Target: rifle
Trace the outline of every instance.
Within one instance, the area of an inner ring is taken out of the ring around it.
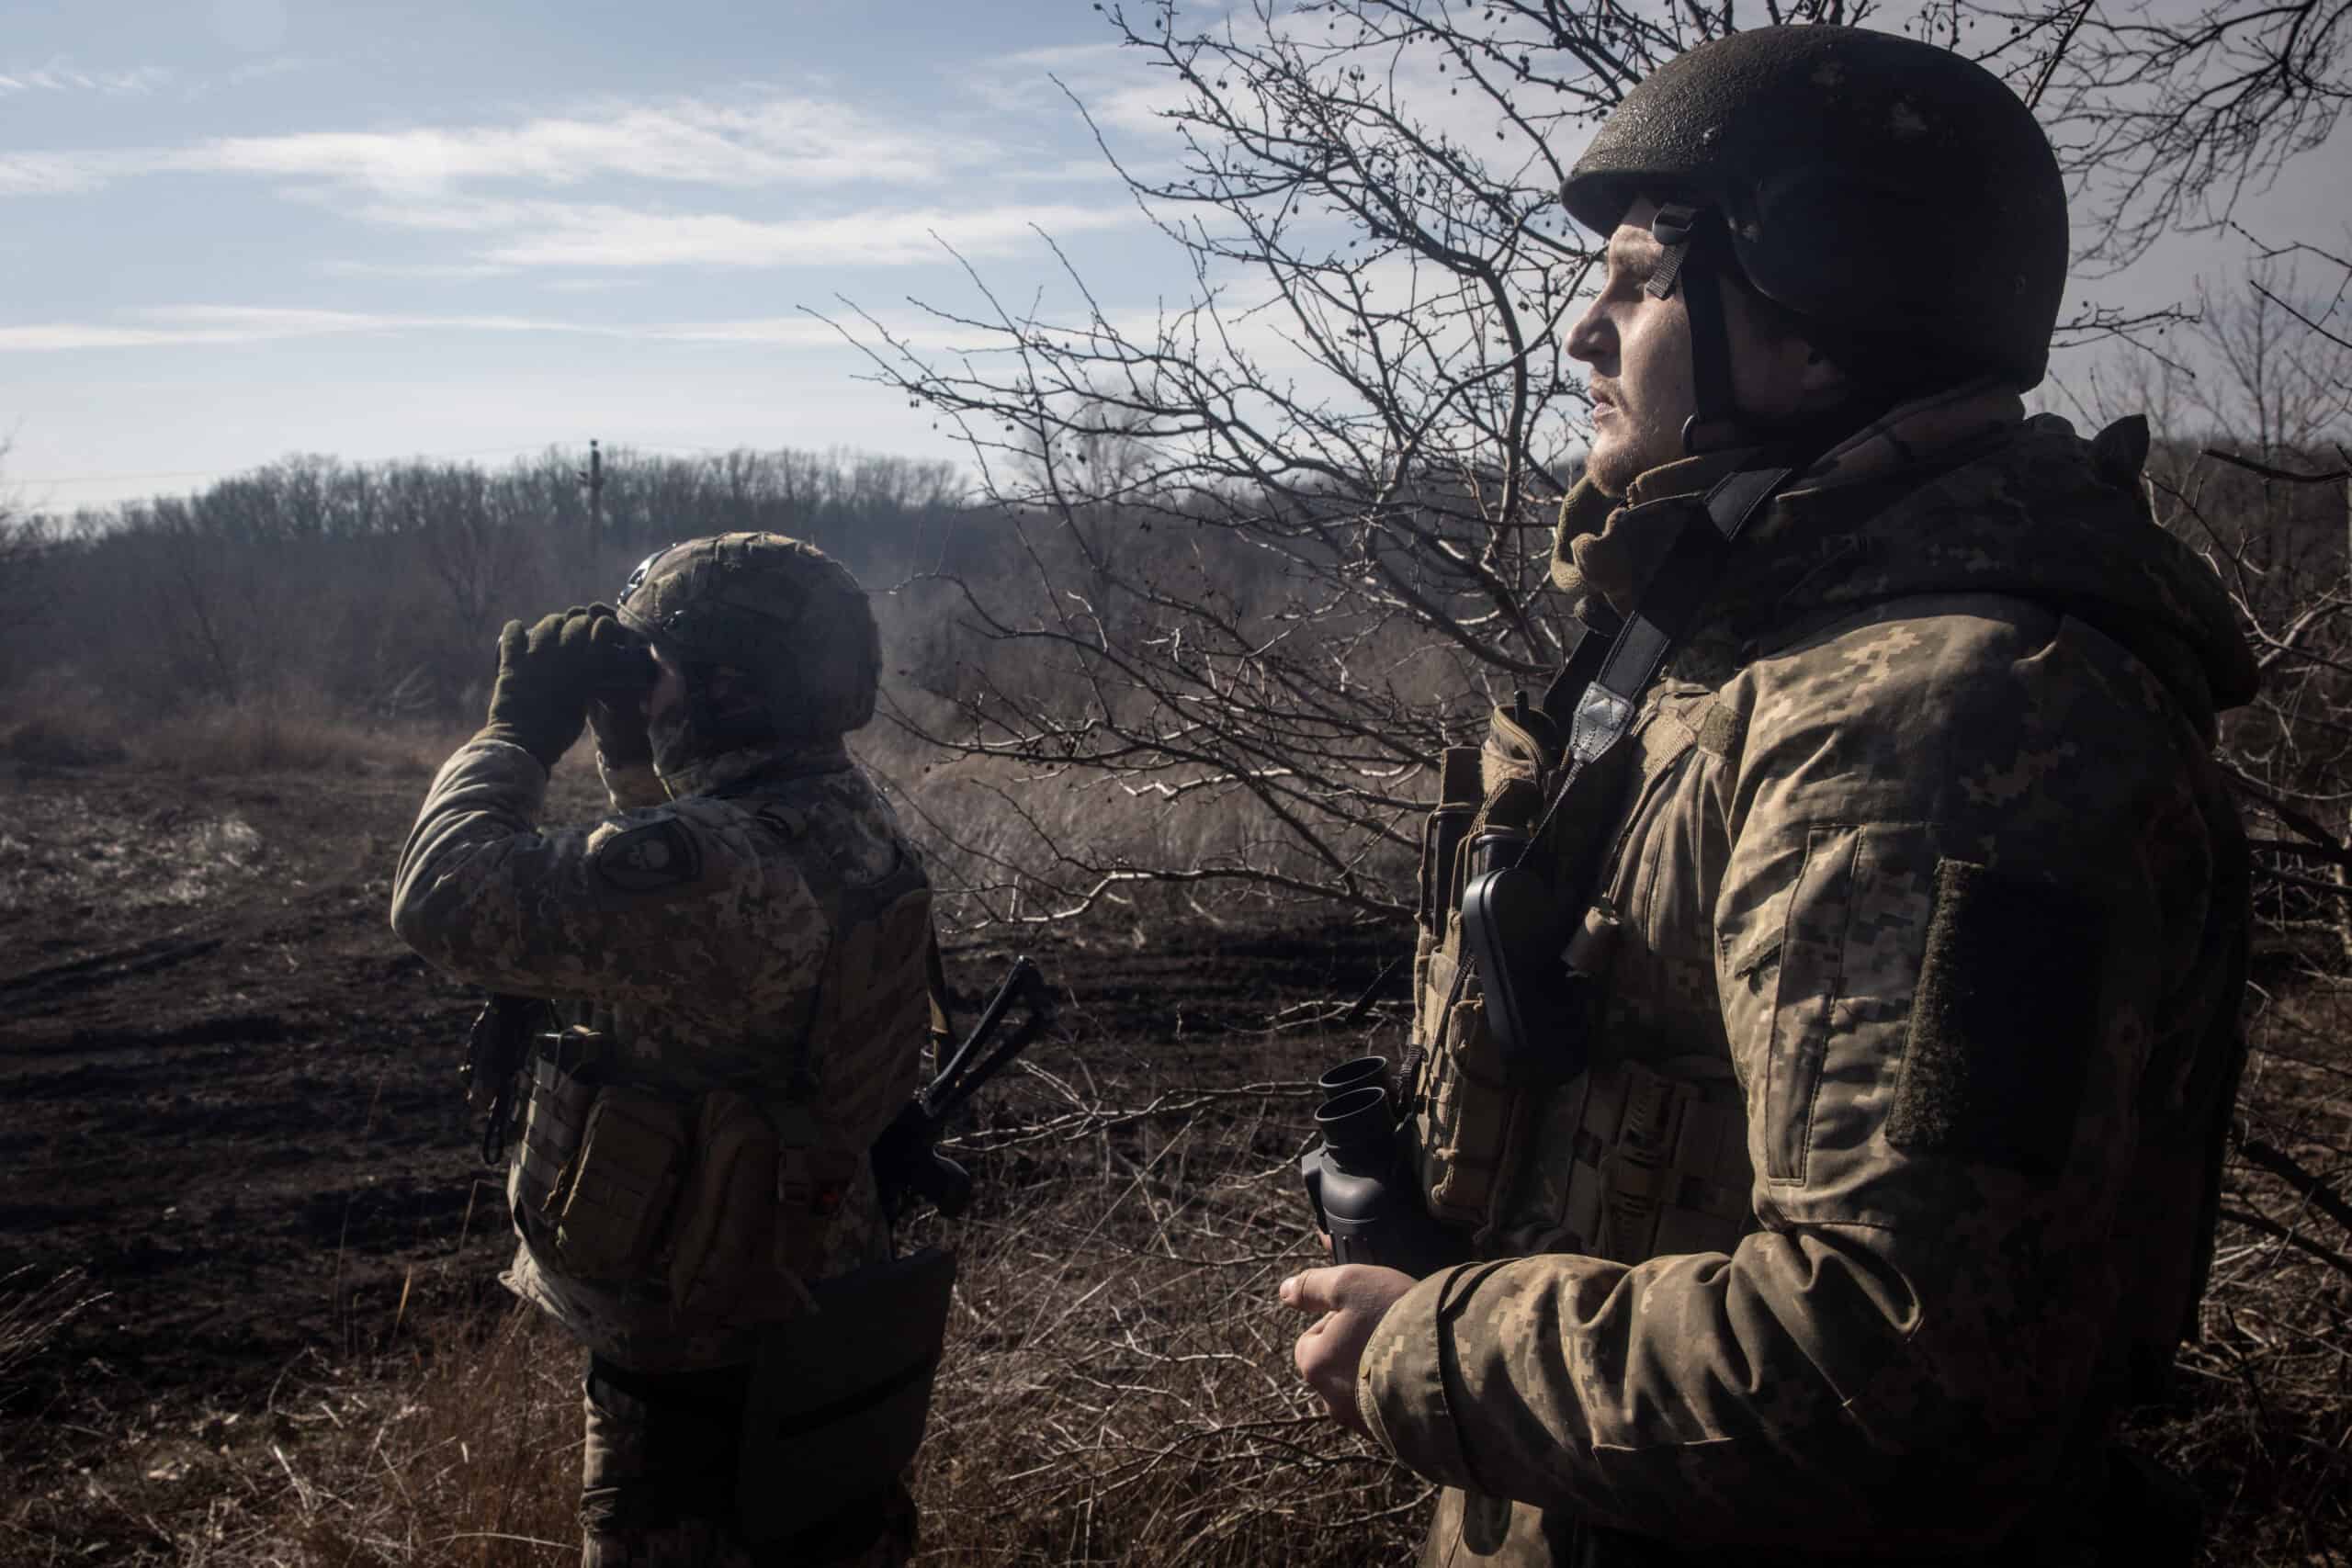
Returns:
[[[520,1073],[527,1063],[532,1040],[548,1003],[538,998],[500,994],[490,996],[471,1026],[460,1074],[470,1106],[487,1112],[481,1151],[484,1163],[495,1168],[503,1165],[508,1140],[519,1128],[523,1107],[516,1090]]]
[[[946,1121],[1048,1026],[1054,1014],[1053,994],[1029,958],[1018,957],[972,1030],[930,1085],[917,1093],[877,1140],[871,1156],[886,1209],[894,1220],[911,1196],[924,1198],[947,1217],[956,1217],[969,1203],[973,1184],[968,1173],[933,1147]],[[538,998],[495,994],[488,998],[470,1028],[461,1075],[470,1104],[487,1112],[481,1151],[486,1165],[503,1166],[508,1143],[519,1127],[523,1108],[518,1080],[548,1004]],[[1017,1002],[1026,1013],[1012,1035],[974,1064]]]
[[[974,1184],[967,1171],[934,1148],[945,1122],[980,1088],[1012,1060],[1051,1022],[1055,1010],[1052,992],[1026,955],[1016,958],[972,1031],[929,1085],[918,1092],[876,1141],[871,1156],[886,1213],[894,1221],[911,1196],[924,1199],[947,1218],[959,1216],[969,1203]],[[980,1054],[1017,1001],[1026,1013],[1012,1033],[981,1058]]]

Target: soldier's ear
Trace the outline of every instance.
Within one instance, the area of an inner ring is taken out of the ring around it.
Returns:
[[[1813,339],[1806,320],[1767,299],[1737,278],[1724,278],[1720,284],[1726,307],[1726,327],[1733,343],[1735,378],[1743,410],[1774,419],[1799,417],[1835,407],[1851,393],[1851,377]]]

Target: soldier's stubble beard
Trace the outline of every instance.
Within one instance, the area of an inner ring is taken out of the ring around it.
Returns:
[[[1598,412],[1586,468],[1587,475],[1604,494],[1622,499],[1634,480],[1642,474],[1683,457],[1680,430],[1690,410],[1653,411],[1644,399],[1630,408],[1621,404]]]

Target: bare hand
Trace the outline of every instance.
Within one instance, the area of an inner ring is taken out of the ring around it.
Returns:
[[[1293,1357],[1301,1377],[1322,1397],[1332,1418],[1366,1438],[1372,1437],[1357,1408],[1357,1367],[1372,1334],[1391,1305],[1418,1283],[1413,1277],[1395,1269],[1359,1265],[1312,1269],[1283,1280],[1278,1292],[1282,1303],[1295,1310],[1324,1314],[1297,1338]]]

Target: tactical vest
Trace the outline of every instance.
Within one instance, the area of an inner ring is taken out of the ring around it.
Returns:
[[[932,949],[929,882],[911,855],[877,883],[851,885],[825,846],[808,841],[806,815],[781,801],[756,805],[757,819],[787,840],[832,934],[820,976],[790,1043],[769,1054],[774,1072],[695,1094],[636,1067],[607,1036],[581,1026],[542,1037],[531,1066],[532,1091],[508,1186],[516,1221],[535,1254],[570,1278],[605,1284],[660,1283],[679,1313],[755,1321],[793,1314],[823,1261],[831,1222],[875,1142],[916,1090],[921,1061],[914,1045],[939,1017],[928,959]]]
[[[1587,1066],[1555,1087],[1512,1088],[1498,1059],[1476,966],[1464,959],[1460,902],[1468,847],[1487,829],[1534,827],[1563,765],[1555,725],[1520,706],[1496,710],[1483,749],[1449,748],[1441,763],[1441,798],[1424,831],[1409,1081],[1417,1170],[1430,1213],[1471,1233],[1473,1247],[1487,1256],[1562,1250],[1631,1263],[1659,1255],[1728,1249],[1753,1225],[1744,1101],[1724,1056],[1613,1028],[1608,975],[1619,946],[1623,852],[1645,810],[1689,758],[1698,736],[1678,713],[1707,699],[1693,693],[1669,703],[1655,693],[1623,742],[1577,777],[1528,852],[1547,861],[1555,884],[1571,901],[1567,964],[1594,977]]]
[[[1682,1052],[1671,1038],[1634,1042],[1615,1026],[1609,996],[1624,892],[1623,850],[1698,739],[1653,686],[1671,649],[1696,619],[1741,530],[1790,476],[1790,468],[1762,466],[1729,471],[1702,496],[1678,499],[1684,519],[1638,610],[1609,635],[1588,628],[1572,644],[1568,663],[1537,708],[1521,694],[1493,715],[1481,750],[1449,749],[1441,761],[1441,796],[1423,836],[1416,977],[1418,996],[1407,1076],[1418,1175],[1431,1214],[1467,1231],[1481,1254],[1558,1249],[1632,1262],[1670,1251],[1727,1249],[1752,1223],[1743,1101],[1723,1050]],[[1576,977],[1543,1021],[1559,1032],[1557,1071],[1544,1070],[1545,1040],[1519,1040],[1507,1061],[1486,994],[1496,983],[1467,961],[1462,903],[1474,853],[1488,831],[1550,888],[1560,953],[1524,954],[1530,964]],[[1530,1193],[1519,1190],[1530,1168],[1552,1176]]]

